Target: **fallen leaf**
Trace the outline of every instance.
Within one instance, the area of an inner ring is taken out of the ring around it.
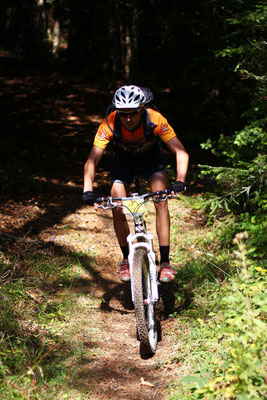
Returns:
[[[143,377],[141,377],[141,381],[140,386],[143,386],[154,387],[154,385],[152,383],[145,381]]]
[[[37,383],[37,382],[36,378],[33,378],[31,382],[31,387],[35,388]]]

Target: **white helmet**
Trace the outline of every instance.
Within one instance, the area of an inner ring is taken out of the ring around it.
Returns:
[[[116,108],[117,109],[124,109],[131,108],[136,109],[138,108],[145,103],[145,95],[143,91],[138,87],[133,85],[129,86],[123,86],[116,91],[113,98],[113,104]]]

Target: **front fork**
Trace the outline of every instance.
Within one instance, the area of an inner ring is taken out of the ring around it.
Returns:
[[[146,300],[146,304],[152,303],[156,303],[159,297],[158,292],[158,282],[157,275],[158,275],[156,263],[156,257],[155,253],[153,249],[153,236],[150,232],[145,234],[143,233],[128,234],[127,240],[129,247],[129,257],[128,255],[130,273],[131,279],[131,292],[133,304],[135,302],[133,288],[133,266],[134,254],[137,248],[144,248],[147,250],[147,254],[149,263],[149,270],[151,285],[151,298]]]

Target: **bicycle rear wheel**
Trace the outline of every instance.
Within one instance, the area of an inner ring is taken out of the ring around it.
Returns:
[[[149,265],[146,250],[142,248],[138,248],[135,253],[133,260],[133,280],[132,280],[134,299],[134,305],[135,309],[137,330],[142,349],[145,353],[153,355],[155,353],[157,345],[157,330],[156,309],[156,305],[151,300],[151,284],[149,270]]]

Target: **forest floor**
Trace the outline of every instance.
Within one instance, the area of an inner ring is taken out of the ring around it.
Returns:
[[[79,348],[82,354],[71,357],[65,362],[67,387],[87,395],[83,398],[102,400],[118,398],[128,400],[168,399],[169,385],[187,373],[175,355],[183,345],[184,328],[172,315],[176,306],[171,289],[168,303],[161,302],[159,314],[161,333],[157,351],[154,357],[147,359],[140,354],[136,333],[134,310],[130,298],[129,287],[119,281],[116,272],[121,255],[114,233],[111,212],[97,211],[81,204],[82,182],[82,166],[86,159],[95,130],[102,118],[103,104],[110,93],[102,93],[99,89],[68,74],[40,71],[30,74],[27,68],[19,68],[11,58],[2,55],[5,67],[1,71],[1,92],[3,100],[2,114],[4,122],[1,146],[5,172],[1,174],[3,193],[0,206],[1,250],[6,257],[27,253],[52,259],[62,256],[70,258],[68,275],[71,267],[72,280],[70,284],[52,282],[51,273],[47,279],[48,290],[43,283],[32,284],[28,290],[29,301],[36,299],[37,305],[45,300],[71,301],[71,311],[60,323],[58,329],[70,349]],[[203,216],[185,205],[184,201],[169,201],[171,215],[174,222],[172,233],[172,250],[174,254],[188,238],[204,234]],[[107,156],[99,167],[95,186],[100,193],[107,194],[110,157],[107,151]],[[147,215],[148,229],[155,233],[155,217],[153,206],[149,204]],[[25,257],[20,256],[20,276],[33,276],[28,272]],[[66,398],[60,395],[55,393],[55,398]],[[62,275],[66,269],[62,265]]]
[[[113,230],[111,211],[96,211],[92,208],[82,206],[74,213],[69,213],[55,224],[53,219],[46,218],[47,226],[36,234],[31,232],[36,227],[34,220],[37,215],[45,215],[46,211],[36,204],[28,205],[10,202],[1,208],[1,226],[2,238],[9,248],[7,254],[29,251],[45,254],[52,258],[62,254],[76,254],[90,260],[86,268],[75,262],[69,264],[73,277],[70,284],[57,283],[53,285],[53,290],[47,291],[39,284],[33,285],[27,290],[28,300],[34,299],[38,302],[49,301],[65,302],[67,296],[72,303],[70,313],[66,313],[57,328],[64,339],[65,345],[73,351],[78,344],[83,357],[71,357],[66,364],[66,381],[68,389],[74,387],[76,392],[88,393],[84,398],[102,400],[119,398],[130,400],[167,399],[171,382],[177,382],[184,375],[190,373],[176,358],[183,346],[183,336],[187,333],[177,318],[167,314],[175,312],[176,304],[171,304],[164,304],[161,299],[158,315],[160,322],[160,341],[155,355],[148,359],[142,356],[136,334],[135,316],[128,285],[121,283],[117,276],[116,272],[121,256]],[[177,200],[169,201],[171,216],[179,219],[180,228],[175,232],[177,236],[172,246],[174,252],[187,237],[203,234],[202,219]],[[149,203],[147,215],[148,230],[155,234],[155,221],[153,205]],[[32,226],[30,233],[23,229],[25,225]],[[25,259],[21,266],[27,276]],[[15,230],[26,233],[19,237]],[[169,285],[165,285],[165,301],[166,299],[166,289]],[[13,231],[12,236],[6,233]],[[172,294],[170,289],[170,303]],[[76,197],[73,202],[79,201]]]

